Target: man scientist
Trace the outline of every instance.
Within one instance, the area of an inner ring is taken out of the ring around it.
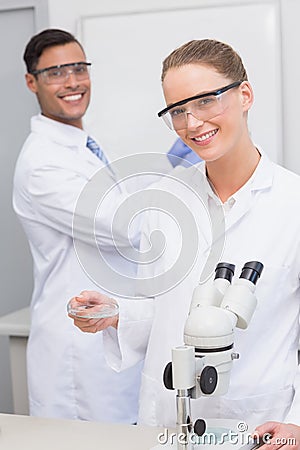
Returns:
[[[136,422],[141,363],[117,375],[106,363],[102,351],[102,335],[82,335],[72,324],[65,313],[65,299],[74,295],[84,286],[90,290],[98,287],[86,274],[77,258],[72,239],[72,220],[78,195],[98,169],[104,168],[101,173],[103,182],[111,182],[114,175],[107,165],[107,158],[95,140],[83,128],[83,117],[89,105],[91,92],[90,66],[82,46],[74,36],[64,30],[47,29],[32,37],[25,48],[24,57],[27,69],[26,84],[30,91],[36,95],[42,113],[31,118],[31,132],[23,146],[16,165],[14,180],[13,205],[27,236],[33,258],[34,272],[34,288],[31,304],[31,327],[27,353],[27,362],[30,414],[36,416],[132,423]],[[118,267],[120,255],[112,249],[110,233],[110,207],[98,229],[98,242]],[[114,191],[112,204],[120,203],[128,194],[120,188]],[[137,243],[140,237],[138,228],[133,238]],[[89,242],[90,236],[84,238]]]

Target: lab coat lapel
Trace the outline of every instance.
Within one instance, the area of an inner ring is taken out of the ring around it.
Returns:
[[[202,210],[198,208],[194,213],[197,217],[198,226],[206,245],[210,247],[211,243],[212,233],[212,224],[216,225],[216,217],[221,216],[218,213],[221,206],[220,202],[212,208],[209,197],[209,193],[212,192],[209,184],[206,177],[205,170],[205,165],[203,162],[194,166],[190,169],[186,169],[186,172],[191,171],[190,186],[194,189],[198,196],[204,207]],[[204,209],[207,210],[205,214],[203,213]]]
[[[91,168],[95,168],[95,158],[96,158],[99,165],[99,166],[96,170],[96,172],[101,169],[105,167],[106,167],[103,172],[107,178],[108,176],[110,180],[114,182],[114,184],[118,182],[118,177],[116,173],[115,174],[115,169],[112,170],[111,168],[107,166],[94,154],[86,147],[83,149],[86,150],[83,160],[83,162],[85,161]]]
[[[225,217],[225,227],[226,233],[236,224],[251,210],[253,205],[258,199],[261,192],[272,187],[274,171],[274,166],[267,156],[261,152],[260,152],[262,156],[256,170],[248,181],[233,197],[235,199],[235,203],[229,212],[228,211]]]
[[[199,227],[203,237],[207,246],[205,253],[207,260],[205,269],[201,278],[204,279],[206,272],[211,274],[211,267],[217,259],[221,257],[226,238],[226,233],[236,224],[252,209],[252,205],[258,200],[261,191],[271,188],[273,180],[274,165],[264,153],[260,151],[262,156],[256,170],[246,184],[233,196],[235,203],[229,212],[225,212],[225,208],[214,193],[209,183],[205,174],[205,164],[201,163],[195,166],[193,176],[192,183],[196,188],[203,201],[205,207],[209,213],[211,223],[209,227],[207,225],[207,220],[199,221]],[[199,170],[203,174],[199,177]]]
[[[205,167],[204,162],[194,168],[193,176],[191,178],[191,184],[196,192],[201,201],[203,208],[199,208],[199,201],[198,204],[198,208],[194,209],[195,217],[197,221],[199,232],[201,235],[202,246],[203,251],[200,257],[202,266],[200,280],[202,282],[206,280],[210,276],[214,269],[222,254],[224,245],[225,233],[224,217],[222,204],[215,194],[213,192],[205,174]]]
[[[235,203],[229,212],[226,213],[225,218],[225,232],[228,232],[228,230],[240,221],[251,208],[256,198],[255,193],[251,190],[246,190],[240,194]]]

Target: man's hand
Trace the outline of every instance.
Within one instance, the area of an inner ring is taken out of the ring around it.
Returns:
[[[114,313],[117,309],[117,303],[114,299],[107,297],[107,296],[96,291],[82,291],[80,296],[71,298],[68,304],[68,316],[73,319],[74,325],[84,332],[95,333],[103,330],[111,326],[117,329],[118,325],[119,315]],[[101,318],[102,317],[90,318],[85,316],[101,315],[101,311],[108,307],[112,308],[112,316]]]
[[[255,429],[255,433],[259,435],[261,438],[265,439],[268,434],[271,435],[270,439],[267,444],[263,445],[259,450],[276,450],[282,448],[285,450],[300,450],[300,426],[293,424],[288,424],[276,422],[268,422],[260,426]]]

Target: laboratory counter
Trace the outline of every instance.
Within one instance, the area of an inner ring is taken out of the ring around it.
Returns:
[[[60,419],[49,419],[17,415],[0,414],[0,450],[81,450],[85,449],[92,450],[148,450],[157,445],[157,438],[159,433],[164,430],[158,428],[120,424],[110,424]]]
[[[0,317],[0,336],[7,336],[9,341],[11,380],[13,401],[13,412],[16,414],[29,414],[26,365],[26,351],[30,328],[30,309],[28,307]]]
[[[137,425],[104,423],[75,420],[44,418],[18,415],[0,414],[0,450],[7,450],[135,450],[176,450],[175,430],[163,428]],[[213,450],[237,450],[249,442],[249,437],[256,426],[232,419],[206,419],[206,433],[227,436],[223,441],[211,442],[207,446],[204,442],[194,447],[200,450],[208,449]]]

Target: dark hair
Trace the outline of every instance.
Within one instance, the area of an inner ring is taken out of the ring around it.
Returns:
[[[58,29],[45,29],[31,38],[26,47],[24,53],[23,58],[25,62],[28,74],[35,70],[38,63],[40,57],[45,49],[55,46],[62,45],[73,42],[77,43],[81,48],[85,52],[82,46],[74,36],[70,33],[66,31]]]
[[[163,66],[161,79],[163,81],[168,70],[190,64],[203,64],[212,67],[221,74],[235,82],[236,81],[247,81],[247,74],[241,58],[231,46],[223,42],[209,39],[204,39],[202,40],[194,40],[189,42],[174,50],[163,62]]]

